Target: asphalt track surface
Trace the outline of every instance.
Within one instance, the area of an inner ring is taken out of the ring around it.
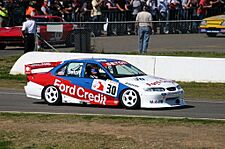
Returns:
[[[149,109],[129,110],[120,108],[110,107],[106,107],[86,106],[66,104],[59,106],[50,106],[46,104],[42,101],[33,100],[26,97],[23,90],[16,90],[0,89],[0,111],[6,111],[11,112],[15,111],[19,112],[58,113],[81,114],[85,114],[116,115],[135,116],[158,117],[177,117],[182,118],[186,117],[190,118],[217,119],[221,119],[225,120],[225,101],[219,101],[215,102],[209,101],[200,101],[196,100],[190,101],[186,101],[188,105],[184,108],[166,109]],[[174,35],[152,35],[150,41],[149,51],[158,52],[190,51],[195,52],[212,52],[225,53],[225,36],[221,36],[213,38],[209,38],[204,34],[178,34]],[[119,37],[112,37],[94,38],[94,42],[97,48],[105,51],[106,52],[129,52],[137,50],[137,36],[123,36]],[[0,58],[5,56],[23,54],[23,48],[19,47],[7,47],[7,50],[0,50]],[[72,51],[67,49],[61,47],[57,49],[61,52]]]
[[[187,101],[187,106],[182,108],[164,109],[137,109],[135,110],[125,109],[118,107],[108,107],[90,106],[71,104],[65,104],[58,106],[51,106],[45,103],[44,101],[27,98],[23,90],[14,90],[0,89],[0,111],[5,112],[24,112],[45,113],[68,114],[91,115],[106,115],[127,116],[150,117],[172,117],[177,118],[212,119],[219,119],[225,120],[225,111],[224,113],[225,106],[225,102],[221,102],[193,101]]]

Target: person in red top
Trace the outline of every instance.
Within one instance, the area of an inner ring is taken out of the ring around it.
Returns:
[[[212,7],[211,3],[210,5],[210,0],[200,0],[198,9],[197,10],[197,15],[200,20],[201,20],[206,17],[207,13],[207,9],[213,8]]]

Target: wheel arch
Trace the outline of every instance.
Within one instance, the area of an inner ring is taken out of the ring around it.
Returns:
[[[139,101],[138,102],[137,106],[134,107],[134,109],[142,107],[141,106],[141,98],[139,92],[135,89],[130,87],[126,87],[128,88],[125,88],[122,90],[121,91],[119,94],[119,106],[122,107],[123,107],[122,102],[122,95],[125,91],[130,89],[131,90],[135,91],[137,95]],[[133,109],[132,107],[131,109]]]
[[[62,102],[62,96],[63,98],[62,93],[58,87],[53,85],[47,85],[42,89],[41,94],[41,99],[45,100],[46,101],[44,94],[45,90],[49,87],[52,86],[56,88],[58,90],[59,94],[59,98],[61,99],[61,104]],[[58,104],[59,104],[59,103],[58,102]]]

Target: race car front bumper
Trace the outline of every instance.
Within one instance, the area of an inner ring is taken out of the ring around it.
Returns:
[[[141,99],[141,108],[162,108],[179,107],[187,105],[183,98],[183,91],[176,91],[174,92],[161,92],[142,94],[140,95]]]

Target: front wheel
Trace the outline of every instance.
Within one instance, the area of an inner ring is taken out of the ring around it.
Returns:
[[[125,90],[121,93],[120,100],[122,106],[126,108],[132,109],[139,108],[140,106],[140,98],[137,92],[138,91],[136,91],[132,89],[127,89]]]
[[[54,105],[58,105],[62,103],[61,94],[61,93],[58,88],[57,88],[54,86],[49,86],[47,87],[43,90],[43,94],[42,95],[45,100],[48,104]]]

